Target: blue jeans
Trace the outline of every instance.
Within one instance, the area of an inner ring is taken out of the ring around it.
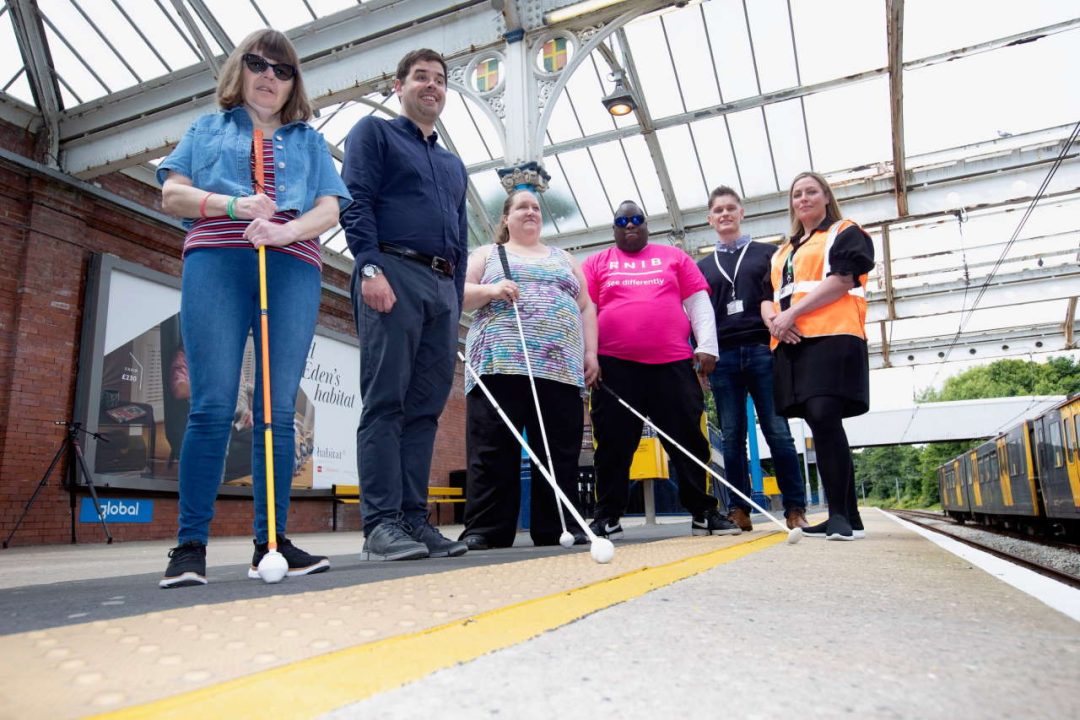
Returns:
[[[799,461],[787,420],[776,414],[773,395],[773,360],[768,345],[746,345],[733,348],[720,350],[715,369],[709,376],[723,434],[722,447],[727,480],[747,496],[751,494],[747,455],[747,423],[746,400],[748,392],[752,398],[763,434],[771,451],[785,510],[804,509],[806,505],[805,491],[799,468]],[[750,506],[735,494],[731,494],[731,505],[750,512]]]
[[[252,466],[255,539],[261,543],[268,541],[261,355],[258,254],[248,249],[199,249],[188,254],[184,261],[181,304],[181,328],[190,379],[191,403],[179,464],[179,543],[195,539],[206,544],[218,489],[221,481],[236,408],[245,346],[249,331],[254,333],[255,360]],[[297,392],[314,332],[320,301],[320,272],[315,266],[283,253],[267,251],[267,269],[270,372],[276,524],[277,534],[285,532],[294,462],[294,424]]]

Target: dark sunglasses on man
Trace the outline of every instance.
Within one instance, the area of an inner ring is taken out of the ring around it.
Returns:
[[[638,214],[630,216],[622,216],[614,218],[614,224],[621,228],[626,228],[631,222],[636,226],[641,226],[645,221],[645,216]]]
[[[296,70],[294,66],[286,63],[271,63],[264,58],[255,54],[250,53],[243,55],[242,60],[250,71],[257,75],[262,74],[268,67],[271,68],[275,76],[278,80],[285,81],[291,80],[296,74]]]

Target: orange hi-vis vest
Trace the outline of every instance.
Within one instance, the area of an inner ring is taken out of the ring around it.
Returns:
[[[781,309],[780,300],[790,294],[793,307],[824,281],[830,272],[829,254],[838,233],[855,224],[849,220],[839,220],[826,231],[817,230],[799,248],[793,259],[793,282],[783,286],[784,268],[793,251],[793,243],[788,243],[775,253],[772,259],[771,274],[774,310],[779,313]],[[857,277],[857,284],[848,293],[829,304],[798,317],[795,323],[796,329],[804,338],[840,335],[852,335],[866,340],[864,325],[867,309],[864,287],[867,279],[867,273]],[[769,344],[774,350],[780,342],[773,336]]]

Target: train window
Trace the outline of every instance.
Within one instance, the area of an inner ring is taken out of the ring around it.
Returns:
[[[1015,476],[1020,473],[1019,450],[1019,443],[1015,441],[1008,443],[1007,447],[1009,464],[1009,472],[1010,476]]]
[[[1064,418],[1063,421],[1066,451],[1066,455],[1070,457],[1075,455],[1077,450],[1077,441],[1075,419],[1075,415],[1071,424],[1068,418]]]
[[[1063,466],[1063,452],[1061,432],[1061,426],[1056,422],[1049,423],[1050,436],[1049,441],[1050,449],[1053,454],[1053,465],[1055,468]]]

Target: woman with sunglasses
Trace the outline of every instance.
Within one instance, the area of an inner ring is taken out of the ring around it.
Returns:
[[[321,296],[320,234],[333,227],[349,202],[347,189],[338,175],[322,136],[308,124],[314,110],[305,92],[296,51],[284,34],[268,29],[251,33],[231,54],[222,68],[217,89],[218,111],[198,118],[158,169],[164,211],[185,220],[180,325],[190,374],[191,406],[180,456],[178,545],[171,553],[161,588],[206,584],[206,549],[215,500],[222,476],[248,334],[254,331],[256,348],[261,345],[258,248],[266,246],[276,525],[278,549],[288,562],[290,577],[328,570],[329,559],[301,551],[285,535],[294,458],[294,413],[299,383],[313,336]],[[258,578],[257,567],[268,547],[264,443],[253,443],[252,464],[255,550],[249,577]],[[262,392],[254,393],[256,433],[263,431]],[[264,187],[254,181],[254,152],[263,157]],[[262,363],[256,363],[256,386],[262,387]],[[254,147],[254,130],[262,130],[262,147]]]
[[[472,366],[516,427],[526,429],[530,446],[541,460],[547,460],[515,314],[519,314],[557,483],[570,499],[577,496],[578,466],[584,422],[583,392],[597,378],[596,315],[579,264],[565,251],[541,243],[542,217],[538,197],[528,189],[517,189],[506,198],[496,243],[480,247],[469,256],[462,309],[477,311],[466,338],[466,353]],[[514,545],[520,497],[521,447],[469,375],[466,379],[467,445],[467,496],[462,540],[471,551]],[[558,544],[562,528],[557,512],[562,511],[568,529],[580,544],[587,540],[568,512],[560,508],[549,484],[532,466],[530,535],[536,546]]]

